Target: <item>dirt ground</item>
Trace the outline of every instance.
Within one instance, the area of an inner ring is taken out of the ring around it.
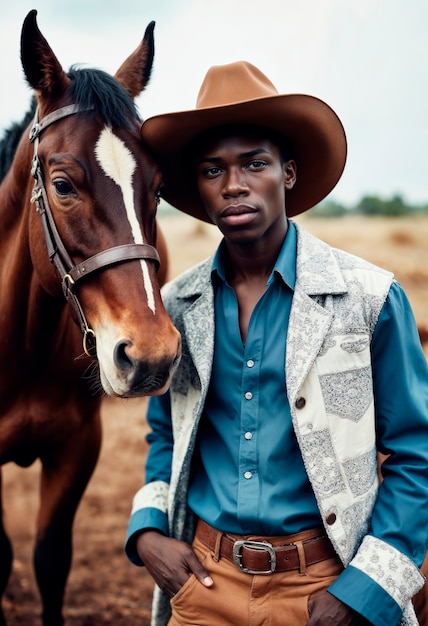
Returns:
[[[124,556],[123,545],[132,497],[143,481],[143,467],[147,449],[144,438],[147,431],[145,419],[146,399],[129,401],[105,400],[103,407],[104,442],[99,463],[78,511],[74,531],[74,561],[67,589],[64,613],[67,626],[145,626],[149,625],[152,582],[144,570],[131,565]],[[360,255],[393,271],[408,293],[418,322],[426,340],[425,349],[428,357],[428,218],[398,219],[385,220],[376,218],[366,219],[358,217],[324,220],[304,216],[299,220],[313,233],[332,244]],[[38,482],[39,468],[37,463],[25,470],[8,464],[3,470],[5,519],[14,547],[13,571],[4,601],[8,626],[40,626],[38,597],[32,570],[32,548],[38,499]],[[175,216],[161,216],[160,221],[168,242],[174,275],[208,255],[220,240],[214,227],[200,226],[191,218]]]

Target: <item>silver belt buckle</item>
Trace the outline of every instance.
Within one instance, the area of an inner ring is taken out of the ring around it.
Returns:
[[[266,575],[274,573],[276,568],[276,554],[272,545],[268,542],[262,542],[247,540],[238,540],[234,542],[233,551],[233,562],[242,572],[250,574],[257,574]],[[269,556],[270,564],[270,569],[261,571],[252,570],[243,566],[242,559],[242,548],[247,547],[254,550],[267,551]]]

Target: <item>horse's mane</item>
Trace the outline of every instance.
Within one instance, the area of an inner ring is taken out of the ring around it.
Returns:
[[[132,98],[124,88],[110,75],[102,70],[82,68],[73,65],[67,74],[72,81],[71,92],[73,102],[86,109],[93,109],[92,115],[101,117],[108,126],[116,127],[129,128],[132,119],[140,119],[136,106]],[[30,123],[34,116],[36,105],[36,101],[33,96],[31,103],[31,107],[21,122],[12,124],[10,128],[6,130],[0,141],[0,182],[3,180],[13,161],[17,146],[24,131]]]
[[[36,106],[36,102],[35,97],[32,97],[30,108],[28,112],[25,115],[21,122],[12,124],[4,133],[0,141],[0,182],[3,180],[12,163],[16,150],[18,144],[24,131],[28,126],[34,117]]]
[[[114,77],[101,70],[93,69],[79,68],[73,65],[67,74],[72,81],[71,92],[74,103],[88,109],[93,108],[94,110],[93,114],[101,117],[109,126],[130,128],[130,120],[140,119],[136,106],[132,98],[124,88],[118,83]]]

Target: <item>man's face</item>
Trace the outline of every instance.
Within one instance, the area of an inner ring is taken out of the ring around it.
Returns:
[[[286,231],[285,193],[286,189],[291,189],[295,181],[295,161],[282,162],[279,147],[269,139],[257,134],[252,135],[231,134],[217,138],[211,139],[200,146],[197,162],[197,180],[200,197],[209,216],[228,240],[250,243],[263,238],[273,230],[284,235]]]

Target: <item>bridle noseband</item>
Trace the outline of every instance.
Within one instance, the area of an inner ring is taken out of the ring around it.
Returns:
[[[156,248],[148,244],[127,244],[116,246],[98,253],[79,264],[74,263],[68,253],[59,235],[49,203],[44,182],[38,153],[39,137],[46,128],[57,121],[74,114],[91,110],[73,104],[61,108],[45,116],[42,120],[38,122],[38,110],[36,110],[34,121],[30,132],[29,139],[34,145],[34,152],[31,173],[35,180],[31,201],[35,206],[41,217],[48,254],[60,277],[65,298],[70,305],[83,334],[83,348],[86,354],[91,357],[95,357],[95,334],[88,324],[75,291],[75,287],[78,282],[97,271],[106,267],[131,260],[140,259],[154,261],[158,268],[160,264],[160,259]]]

